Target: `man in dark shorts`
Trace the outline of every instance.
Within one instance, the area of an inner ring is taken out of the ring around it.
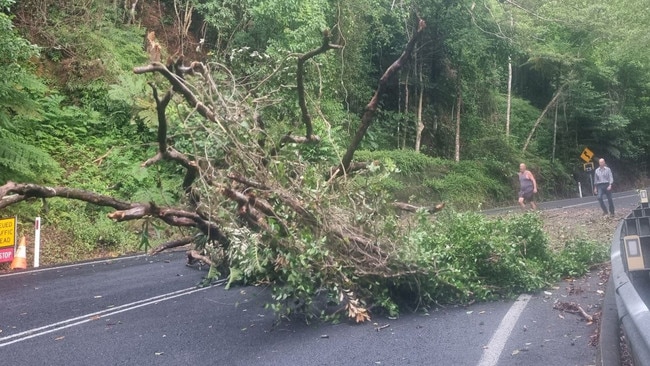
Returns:
[[[519,197],[518,201],[523,210],[526,208],[526,202],[529,202],[533,210],[536,210],[536,204],[534,200],[534,196],[537,192],[537,184],[535,179],[532,173],[527,169],[525,164],[521,163],[519,167],[519,171],[518,175],[520,184]]]

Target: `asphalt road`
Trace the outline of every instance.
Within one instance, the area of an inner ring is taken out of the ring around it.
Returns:
[[[153,256],[140,256],[0,275],[0,363],[10,365],[178,365],[201,364],[232,365],[507,365],[596,365],[599,349],[591,344],[598,327],[577,314],[554,309],[554,304],[575,303],[591,315],[600,312],[606,280],[597,272],[571,283],[563,282],[545,292],[521,295],[517,300],[480,303],[465,307],[449,307],[403,315],[399,319],[377,318],[366,324],[311,324],[283,321],[278,324],[272,312],[263,306],[270,297],[269,289],[254,287],[225,289],[221,286],[200,289],[195,287],[205,273],[185,266],[182,252]],[[581,200],[542,204],[547,209],[577,205],[595,204],[592,196]],[[635,204],[639,199],[634,192],[617,194],[617,207]]]
[[[573,208],[582,208],[593,207],[598,214],[600,209],[596,196],[589,195],[581,198],[573,198],[544,202],[538,202],[537,206],[539,210],[549,211]],[[623,210],[631,210],[639,205],[639,196],[636,190],[631,190],[629,191],[612,193],[615,208],[619,214]],[[506,207],[483,210],[484,214],[496,214],[520,209],[519,206],[512,206],[510,207]]]

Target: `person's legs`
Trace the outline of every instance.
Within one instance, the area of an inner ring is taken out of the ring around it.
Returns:
[[[615,209],[613,203],[612,194],[611,190],[606,190],[605,188],[605,192],[607,197],[609,208],[609,214],[613,216],[615,212]]]
[[[536,209],[536,205],[533,199],[533,193],[532,191],[530,192],[520,192],[519,202],[522,209],[525,209],[525,206],[528,201],[530,204],[532,209],[534,210]]]
[[[607,208],[604,203],[603,200],[603,194],[605,194],[605,192],[609,192],[601,185],[598,185],[597,188],[597,198],[599,202],[603,212],[606,216],[608,213]]]

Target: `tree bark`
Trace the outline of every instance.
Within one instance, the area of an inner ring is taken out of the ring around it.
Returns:
[[[153,255],[157,254],[165,250],[174,248],[189,244],[193,242],[194,238],[194,237],[189,236],[191,237],[186,237],[176,240],[168,242],[161,244],[152,250],[151,250],[150,254]]]
[[[511,92],[512,88],[512,65],[511,58],[509,55],[508,60],[508,75],[507,96],[507,100],[506,123],[506,139],[508,139],[510,134],[511,109],[511,102],[512,96]]]
[[[457,76],[457,97],[456,116],[456,120],[455,143],[455,153],[454,158],[455,162],[460,162],[460,128],[461,118],[462,96],[462,83],[460,69],[459,65]]]
[[[423,62],[420,60],[419,67],[419,92],[418,108],[416,128],[416,136],[415,151],[420,152],[422,133],[425,127],[422,119],[423,103],[424,90],[422,66]]]
[[[409,78],[410,72],[406,72],[405,91],[404,112],[405,115],[408,115],[409,109],[410,98],[409,83]],[[402,139],[401,144],[402,148],[406,148],[406,129],[405,127],[401,137]],[[400,137],[398,133],[398,149],[400,145]]]
[[[93,192],[65,187],[50,187],[33,184],[20,184],[9,181],[0,187],[0,198],[12,193],[19,195],[20,199],[0,199],[0,209],[29,198],[49,198],[56,197],[79,200],[100,206],[111,207],[117,210],[107,215],[109,218],[118,222],[139,219],[147,216],[156,217],[171,226],[188,227],[195,227],[227,247],[229,243],[228,239],[222,234],[216,223],[206,220],[196,213],[177,209],[159,207],[153,203],[134,203],[118,200],[112,197]]]
[[[508,74],[507,97],[507,101],[506,124],[506,140],[508,140],[510,133],[511,111],[512,89],[512,79],[513,75],[511,54],[508,57]],[[512,32],[514,33],[514,19],[512,9],[509,9],[510,21],[510,27]]]
[[[555,158],[556,149],[557,135],[557,129],[558,109],[558,105],[556,102],[555,106],[554,125],[553,136],[553,140],[552,153],[551,162],[554,162]]]

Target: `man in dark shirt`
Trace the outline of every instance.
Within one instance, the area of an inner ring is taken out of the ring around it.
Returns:
[[[536,204],[534,200],[534,196],[537,192],[537,184],[535,179],[532,173],[527,169],[525,164],[521,162],[519,169],[519,173],[518,173],[520,185],[519,197],[518,201],[523,210],[525,209],[525,205],[528,200],[533,210],[537,209],[536,208]]]

